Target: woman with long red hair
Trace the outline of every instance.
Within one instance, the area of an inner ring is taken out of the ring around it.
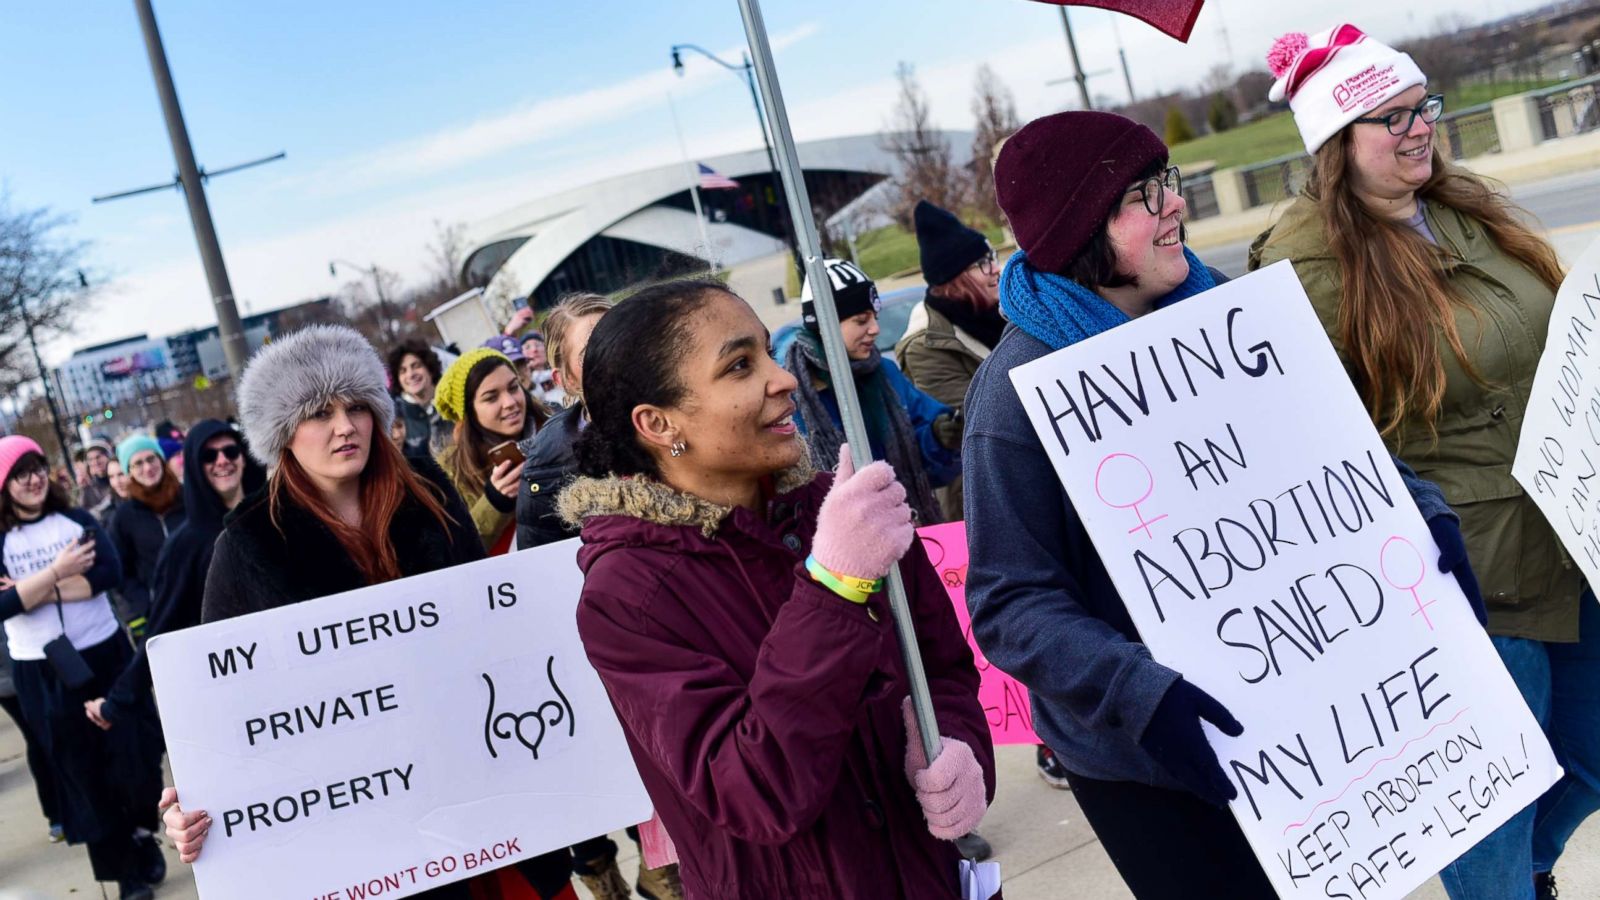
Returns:
[[[439,467],[426,457],[407,457],[386,437],[395,408],[385,389],[385,367],[372,347],[355,331],[341,326],[312,326],[269,345],[252,359],[241,379],[237,401],[251,456],[271,470],[266,488],[245,499],[228,520],[215,546],[202,603],[202,621],[210,622],[365,587],[481,559],[485,553],[465,506]],[[183,862],[192,862],[199,854],[211,821],[204,811],[181,809],[176,789],[167,789],[162,798],[163,820]],[[518,862],[518,869],[541,900],[572,897],[565,851]],[[476,882],[498,880],[488,873],[415,895],[442,900],[473,897]]]

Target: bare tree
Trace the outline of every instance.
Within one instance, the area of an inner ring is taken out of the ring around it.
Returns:
[[[71,221],[44,208],[13,210],[8,196],[0,193],[0,390],[10,393],[25,382],[39,377],[28,342],[30,325],[37,341],[42,344],[68,331],[77,315],[85,309],[93,292],[84,270],[87,244],[69,239],[62,232]]]
[[[993,162],[1000,143],[1021,127],[1013,94],[987,63],[978,68],[975,80],[975,94],[972,104],[976,125],[972,151],[972,185],[970,193],[973,207],[993,224],[1003,222],[1003,214],[998,205],[993,178]]]
[[[963,180],[954,164],[949,144],[932,123],[928,97],[916,80],[913,66],[902,61],[897,68],[896,75],[900,85],[899,99],[881,140],[883,148],[895,158],[899,174],[896,180],[898,193],[889,203],[889,214],[904,227],[911,228],[914,208],[918,200],[924,199],[951,210],[960,210],[964,205]]]
[[[50,391],[48,375],[39,368],[29,338],[42,344],[68,331],[79,314],[85,310],[94,292],[85,271],[86,243],[69,239],[63,233],[70,220],[45,208],[13,209],[8,196],[0,193],[0,390],[16,399],[26,383],[37,378],[43,391]],[[52,421],[47,432],[34,434],[52,458],[63,448]],[[47,409],[42,392],[27,407],[30,411]]]

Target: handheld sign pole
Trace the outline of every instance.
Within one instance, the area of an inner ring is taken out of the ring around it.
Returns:
[[[833,295],[787,115],[758,0],[738,0],[760,90],[768,115],[776,158],[799,245],[804,257],[804,269],[812,288],[821,337],[852,458],[858,470],[872,462],[871,451],[843,340]],[[939,733],[902,578],[897,565],[888,572],[887,592],[905,664],[916,718],[927,760],[931,761],[939,755]]]

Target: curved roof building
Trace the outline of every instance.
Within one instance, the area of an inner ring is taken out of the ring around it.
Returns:
[[[688,166],[678,163],[599,181],[526,203],[477,224],[463,267],[464,280],[491,296],[531,296],[536,306],[549,306],[559,295],[580,290],[608,293],[638,282],[701,270],[711,263],[732,271],[730,282],[760,309],[768,304],[756,302],[783,285],[790,224],[763,148],[702,160],[705,165],[738,184],[734,189],[701,189],[700,195],[706,221],[703,233],[696,219],[689,188]],[[897,172],[894,158],[882,148],[879,134],[806,142],[797,148],[813,205],[824,221]],[[971,132],[945,132],[958,164],[970,155]]]

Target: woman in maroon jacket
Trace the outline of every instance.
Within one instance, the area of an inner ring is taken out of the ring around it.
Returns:
[[[684,894],[691,900],[773,897],[897,899],[959,898],[957,837],[976,825],[994,791],[993,750],[976,694],[979,679],[944,590],[914,538],[904,492],[886,463],[814,477],[792,422],[794,381],[769,355],[768,334],[749,306],[718,283],[695,281],[656,285],[619,305],[596,326],[585,353],[585,396],[592,421],[576,445],[581,477],[560,498],[564,517],[583,526],[579,561],[587,576],[577,619],[587,654],[611,694],[648,792],[680,852]],[[944,744],[939,758],[927,766],[904,717],[908,686],[885,598],[874,586],[900,556]]]

